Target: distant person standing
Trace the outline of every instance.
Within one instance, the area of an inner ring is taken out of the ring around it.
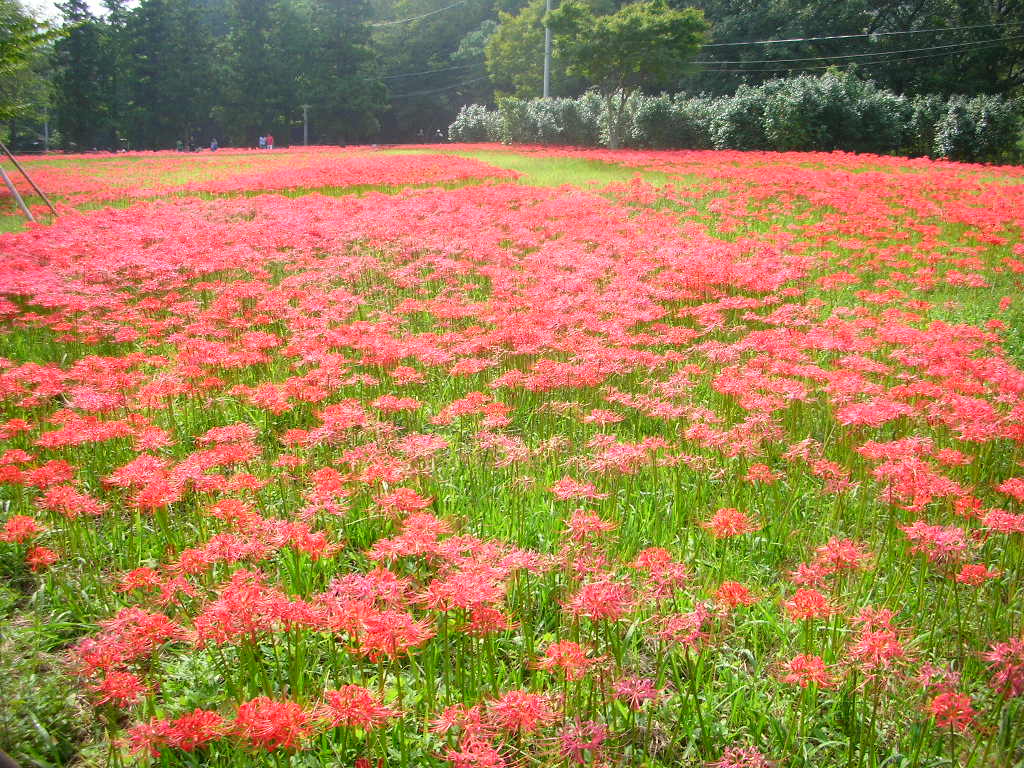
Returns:
[[[215,137],[211,139],[210,145],[210,149],[211,151],[215,151],[219,148],[219,144],[217,139]]]
[[[267,148],[267,137],[264,135],[260,135],[258,141],[258,148],[262,150]]]
[[[266,147],[268,150],[272,150],[274,145],[274,138],[272,134],[268,133],[266,137]]]

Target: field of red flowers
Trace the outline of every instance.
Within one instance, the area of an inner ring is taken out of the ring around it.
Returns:
[[[1024,169],[822,154],[591,151],[460,146],[415,155],[331,149],[208,155],[65,158],[35,173],[64,205],[54,221],[0,236],[0,673],[12,694],[0,708],[0,746],[28,765],[531,767],[1004,767],[1024,763]],[[623,166],[619,183],[535,185],[528,168],[585,179],[599,161]]]

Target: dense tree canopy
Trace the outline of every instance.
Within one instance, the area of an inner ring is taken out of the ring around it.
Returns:
[[[311,142],[405,141],[436,138],[465,103],[493,104],[502,94],[529,98],[541,93],[545,0],[104,0],[102,13],[85,0],[62,0],[62,39],[56,40],[13,0],[0,0],[0,70],[20,74],[0,80],[0,112],[8,137],[18,135],[27,147],[47,114],[65,149],[173,147],[177,141],[205,143],[215,136],[228,145],[253,144],[260,133],[272,131],[281,144],[302,140],[303,105],[308,105]],[[857,70],[899,93],[1021,94],[1024,83],[1024,0],[852,0],[839,4],[816,0],[664,0],[679,13],[691,6],[702,12],[710,28],[706,44],[696,55],[688,42],[680,48],[694,65],[682,68],[675,59],[652,55],[641,67],[646,77],[622,83],[622,87],[730,95],[738,86],[801,73],[817,74],[831,66]],[[581,12],[579,34],[555,36],[552,95],[575,96],[591,86],[608,90],[625,63],[616,55],[592,57],[592,66],[582,66],[580,55],[587,46],[595,53],[608,44],[609,20],[645,19],[647,4],[610,0],[571,0],[555,17]]]
[[[612,148],[618,147],[622,111],[629,93],[643,86],[650,88],[669,87],[681,79],[705,38],[707,25],[701,12],[691,8],[681,10],[670,8],[664,0],[630,3],[612,14],[595,15],[588,6],[578,0],[564,0],[559,9],[548,15],[548,22],[557,37],[569,73],[576,75],[599,90],[605,98],[609,116],[609,143]]]

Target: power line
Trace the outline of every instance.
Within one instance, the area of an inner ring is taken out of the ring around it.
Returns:
[[[731,73],[775,73],[824,70],[836,68],[856,66],[865,68],[893,64],[900,64],[904,62],[948,56],[950,52],[905,57],[873,62],[849,62],[837,65],[803,66],[769,69],[762,68],[756,69],[732,68],[706,68],[699,71],[710,73],[720,72]],[[990,48],[999,47],[999,44],[991,44],[967,50],[980,50]]]
[[[483,76],[474,78],[442,88],[406,93],[389,95],[393,99],[434,94],[454,89],[477,82],[488,79],[488,76]]]
[[[988,24],[898,31],[863,33],[827,36],[798,38],[730,42],[705,44],[703,48],[738,46],[783,44],[859,38],[946,32],[1009,26],[1023,26],[1024,22],[1001,22]]]
[[[428,12],[420,15],[407,18],[383,22],[372,23],[367,26],[374,27],[383,27],[406,23],[423,19],[464,4],[470,0],[456,0],[456,2],[433,11]]]
[[[480,66],[479,62],[476,63],[460,65],[436,69],[391,75],[383,76],[380,79],[384,80],[395,79],[442,72],[465,69]]]
[[[1015,36],[976,41],[969,41],[917,48],[850,54],[839,54],[826,56],[777,59],[749,60],[696,60],[692,63],[703,64],[773,64],[793,62],[816,61],[822,61],[838,59],[850,59],[885,56],[906,53],[913,53],[954,48],[970,49],[970,47],[986,44],[1007,42],[1022,39],[1024,35],[1013,35]]]

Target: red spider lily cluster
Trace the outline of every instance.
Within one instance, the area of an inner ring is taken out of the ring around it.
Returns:
[[[821,760],[879,763],[915,753],[1011,764],[1024,717],[1024,592],[1024,349],[1017,331],[1024,260],[1022,171],[847,155],[529,150],[563,160],[586,156],[662,173],[673,181],[658,187],[641,180],[588,190],[491,183],[350,196],[268,194],[147,201],[118,210],[66,213],[49,226],[1,236],[0,461],[0,555],[41,585],[83,585],[96,602],[67,658],[82,695],[100,714],[111,751],[168,764],[266,765],[293,754],[338,764],[490,766],[553,765],[797,765],[811,745],[844,745]],[[215,193],[308,187],[454,183],[508,175],[468,158],[316,150],[256,159],[242,153],[203,157],[210,175],[172,189]],[[68,199],[167,194],[179,156],[156,156],[111,164],[112,186],[93,189],[66,170]]]
[[[384,155],[365,148],[299,147],[274,153],[240,150],[221,150],[215,153],[185,154],[170,152],[136,152],[111,155],[98,162],[95,156],[82,156],[76,159],[91,159],[92,163],[68,164],[75,156],[62,156],[59,161],[28,157],[21,158],[37,185],[58,201],[72,205],[113,201],[125,198],[150,198],[183,194],[226,195],[283,190],[321,188],[403,187],[409,185],[445,185],[487,180],[515,178],[516,174],[465,157],[436,154]]]

